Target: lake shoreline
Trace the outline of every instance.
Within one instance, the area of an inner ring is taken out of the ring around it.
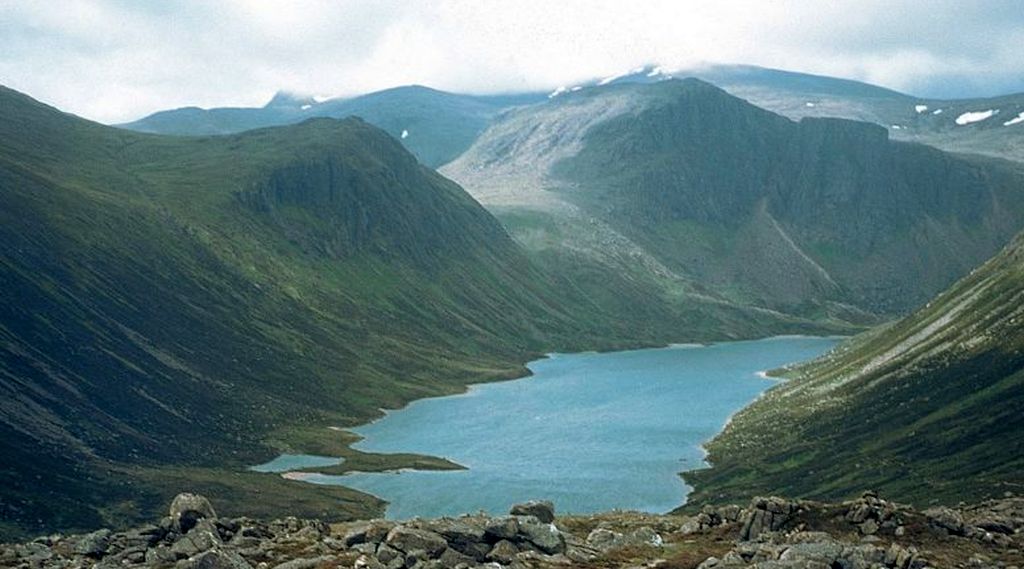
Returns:
[[[618,350],[605,352],[549,353],[524,364],[525,372],[515,380],[528,379],[537,375],[537,367],[543,371],[566,362],[585,361],[594,358],[610,357],[614,360],[636,361],[651,357],[664,357],[668,353],[702,353],[702,349],[732,349],[736,346],[745,346],[748,352],[754,344],[762,351],[774,341],[790,342],[786,346],[803,344],[807,339],[813,344],[825,341],[830,349],[839,338],[832,336],[773,336],[768,338],[699,344],[669,344],[659,347],[647,347],[631,350]],[[367,446],[364,432],[378,430],[380,424],[392,421],[396,414],[417,414],[422,406],[432,407],[439,405],[452,405],[454,401],[479,398],[481,394],[497,386],[516,382],[497,380],[468,383],[460,393],[415,399],[396,409],[381,409],[381,416],[349,429],[333,425],[323,430],[336,434],[343,433],[352,452],[368,456],[389,456],[371,443]],[[404,463],[388,460],[377,468],[346,467],[325,469],[314,467],[298,470],[304,474],[325,475],[325,479],[390,502],[388,496],[351,484],[358,479],[352,476],[355,472],[392,473],[401,472],[415,476],[417,472],[423,472],[423,464],[415,463],[428,456],[434,459],[448,455],[423,453],[419,448],[416,453],[404,453]],[[718,423],[717,428],[695,447],[700,456],[696,457],[701,467],[707,467],[703,443],[712,438],[728,426],[728,420],[758,397],[765,389],[760,385],[755,396],[730,413],[724,423]],[[662,508],[667,512],[683,503],[690,488],[680,476],[679,467],[675,466],[671,474],[683,493],[679,500]],[[756,378],[758,384],[766,379],[772,380],[763,369],[746,372],[749,380]],[[674,460],[685,463],[692,452],[683,450],[667,455]],[[442,459],[460,468],[465,468],[458,456]],[[428,472],[438,468],[427,464]],[[692,461],[687,471],[694,470]],[[786,365],[796,361],[785,361]],[[525,389],[521,386],[515,390]]]

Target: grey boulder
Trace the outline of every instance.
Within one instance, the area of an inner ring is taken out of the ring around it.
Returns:
[[[423,551],[433,558],[439,556],[448,546],[444,538],[433,532],[400,526],[396,526],[387,535],[385,542],[388,546],[408,554],[417,551]]]
[[[200,495],[188,493],[181,493],[174,498],[169,509],[169,514],[173,528],[182,533],[186,533],[195,526],[200,519],[206,519],[215,520],[217,516],[209,500]]]
[[[533,516],[544,523],[551,523],[555,520],[554,509],[554,504],[550,501],[541,501],[533,500],[523,503],[513,505],[510,510],[510,514],[520,516]]]

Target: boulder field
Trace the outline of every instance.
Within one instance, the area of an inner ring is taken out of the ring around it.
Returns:
[[[1018,568],[1024,563],[1024,499],[1010,496],[977,504],[921,510],[882,499],[870,491],[854,501],[825,503],[759,496],[746,505],[692,507],[690,515],[662,515],[618,511],[589,515],[557,516],[552,502],[536,501],[513,505],[508,516],[470,515],[455,518],[417,519],[399,522],[382,519],[331,524],[316,520],[289,518],[271,521],[218,516],[206,497],[183,493],[174,499],[167,516],[153,524],[115,532],[105,528],[85,535],[49,535],[24,543],[0,545],[0,566],[21,568],[316,569],[486,569],[554,567],[700,569],[753,568],[833,569]]]

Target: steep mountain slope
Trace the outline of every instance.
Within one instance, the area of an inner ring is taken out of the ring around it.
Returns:
[[[897,499],[923,504],[958,501],[1019,491],[1024,479],[1024,428],[1019,420],[1024,412],[1024,237],[1017,237],[1007,248],[917,312],[888,327],[859,336],[819,360],[784,372],[790,378],[735,417],[726,430],[708,445],[711,469],[686,473],[686,479],[697,488],[692,500],[719,500],[745,495],[776,492],[802,496],[843,496],[873,487]]]
[[[540,257],[555,257],[552,267],[566,267],[559,257],[580,258],[653,283],[669,296],[679,290],[715,294],[735,302],[816,318],[863,321],[871,315],[892,315],[919,305],[999,249],[1024,224],[1024,195],[1020,168],[1011,164],[954,157],[924,146],[890,142],[884,129],[869,124],[837,119],[807,119],[798,123],[756,107],[698,80],[671,80],[648,85],[626,84],[589,88],[555,97],[550,104],[527,107],[505,114],[463,156],[441,169],[501,218],[517,240]]]
[[[261,440],[279,427],[313,421],[349,422],[414,397],[451,390],[469,378],[517,374],[516,361],[543,344],[543,325],[573,327],[564,313],[548,305],[549,293],[491,217],[456,186],[418,165],[395,141],[363,122],[321,120],[286,129],[218,139],[166,139],[118,131],[69,117],[7,90],[0,99],[0,202],[3,279],[2,342],[3,521],[40,527],[97,524],[103,495],[125,501],[146,498],[127,487],[120,465],[223,465],[267,455]]]
[[[259,509],[268,515],[301,505],[309,515],[336,517],[380,513],[380,500],[353,491],[287,483],[276,476],[242,473],[241,468],[271,455],[270,443],[295,450],[344,447],[345,438],[324,427],[353,425],[415,398],[458,391],[467,383],[524,374],[523,363],[547,351],[604,348],[823,329],[806,322],[698,298],[669,308],[610,277],[606,297],[587,297],[574,282],[543,272],[526,257],[494,218],[455,184],[422,165],[392,137],[361,120],[314,119],[297,125],[202,138],[148,135],[92,124],[0,87],[0,457],[0,533],[127,522],[161,504],[182,486],[211,488],[238,513]]]
[[[806,117],[837,117],[872,122],[887,128],[894,139],[921,142],[952,152],[966,152],[1024,161],[1024,119],[1016,120],[1024,110],[1024,94],[1012,94],[1001,97],[949,100],[916,97],[862,83],[826,77],[746,66],[715,66],[685,73],[708,81],[754,104],[796,120]]]
[[[201,135],[234,133],[256,128],[296,123],[315,117],[339,118],[357,116],[384,130],[401,141],[424,164],[434,167],[446,163],[464,151],[497,114],[508,108],[541,100],[544,96],[533,94],[478,96],[448,93],[420,86],[406,86],[372,93],[350,99],[333,99],[322,101],[280,93],[263,108],[218,108],[206,110],[193,107],[159,112],[120,127],[142,132],[183,135]]]

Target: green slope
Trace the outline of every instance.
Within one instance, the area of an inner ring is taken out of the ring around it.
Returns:
[[[691,499],[696,503],[771,493],[818,498],[850,496],[870,487],[891,498],[920,504],[947,503],[1017,492],[1024,482],[1024,428],[1020,421],[1024,407],[1024,240],[1019,236],[1007,248],[914,314],[894,324],[854,338],[818,360],[784,372],[787,380],[735,417],[727,429],[707,446],[712,469],[685,473],[686,480],[697,488]]]

